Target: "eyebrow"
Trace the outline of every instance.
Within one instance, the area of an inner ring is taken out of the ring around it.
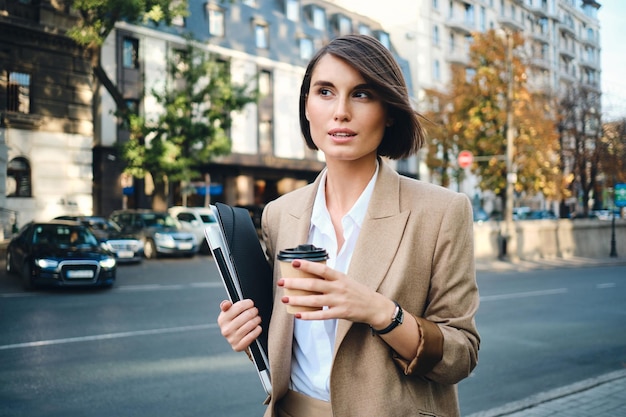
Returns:
[[[312,87],[333,87],[334,85],[333,83],[329,81],[320,80],[313,82]],[[373,86],[370,84],[366,83],[362,83],[357,85],[352,88],[352,90],[361,90],[365,89],[370,90],[374,90]]]

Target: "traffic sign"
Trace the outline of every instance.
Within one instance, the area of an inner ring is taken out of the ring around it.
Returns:
[[[626,183],[619,183],[614,185],[614,200],[615,206],[620,207],[626,207]]]
[[[457,159],[459,167],[463,168],[467,168],[468,167],[472,164],[473,160],[473,155],[470,151],[464,150],[463,149],[458,155]]]

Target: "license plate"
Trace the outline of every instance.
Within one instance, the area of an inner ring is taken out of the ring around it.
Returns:
[[[91,270],[68,270],[66,276],[67,274],[67,278],[81,279],[88,278],[93,278],[94,274],[95,273]]]
[[[134,256],[134,252],[132,251],[127,251],[123,250],[117,252],[117,256],[120,258],[131,258]]]
[[[179,243],[178,247],[182,250],[188,250],[192,249],[193,245],[192,243]]]

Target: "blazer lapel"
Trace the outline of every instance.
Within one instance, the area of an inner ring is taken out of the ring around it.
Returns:
[[[376,292],[385,277],[400,243],[409,217],[409,211],[400,212],[400,177],[394,170],[385,163],[380,163],[381,169],[368,208],[349,268],[348,276],[364,284]],[[338,324],[335,346],[335,353],[353,323],[346,320],[340,320]]]

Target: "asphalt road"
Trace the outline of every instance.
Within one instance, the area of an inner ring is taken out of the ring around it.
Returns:
[[[211,257],[199,256],[192,259],[163,259],[119,267],[117,285],[111,290],[40,290],[28,293],[21,291],[17,278],[0,275],[0,416],[22,417],[179,416],[183,417],[208,416],[250,417],[262,415],[264,395],[252,366],[245,355],[233,352],[220,335],[215,323],[219,302],[225,295]],[[484,410],[542,391],[622,368],[626,360],[625,308],[626,290],[626,266],[520,272],[480,273],[481,307],[477,320],[482,339],[479,365],[472,376],[461,383],[459,389],[463,414]]]

